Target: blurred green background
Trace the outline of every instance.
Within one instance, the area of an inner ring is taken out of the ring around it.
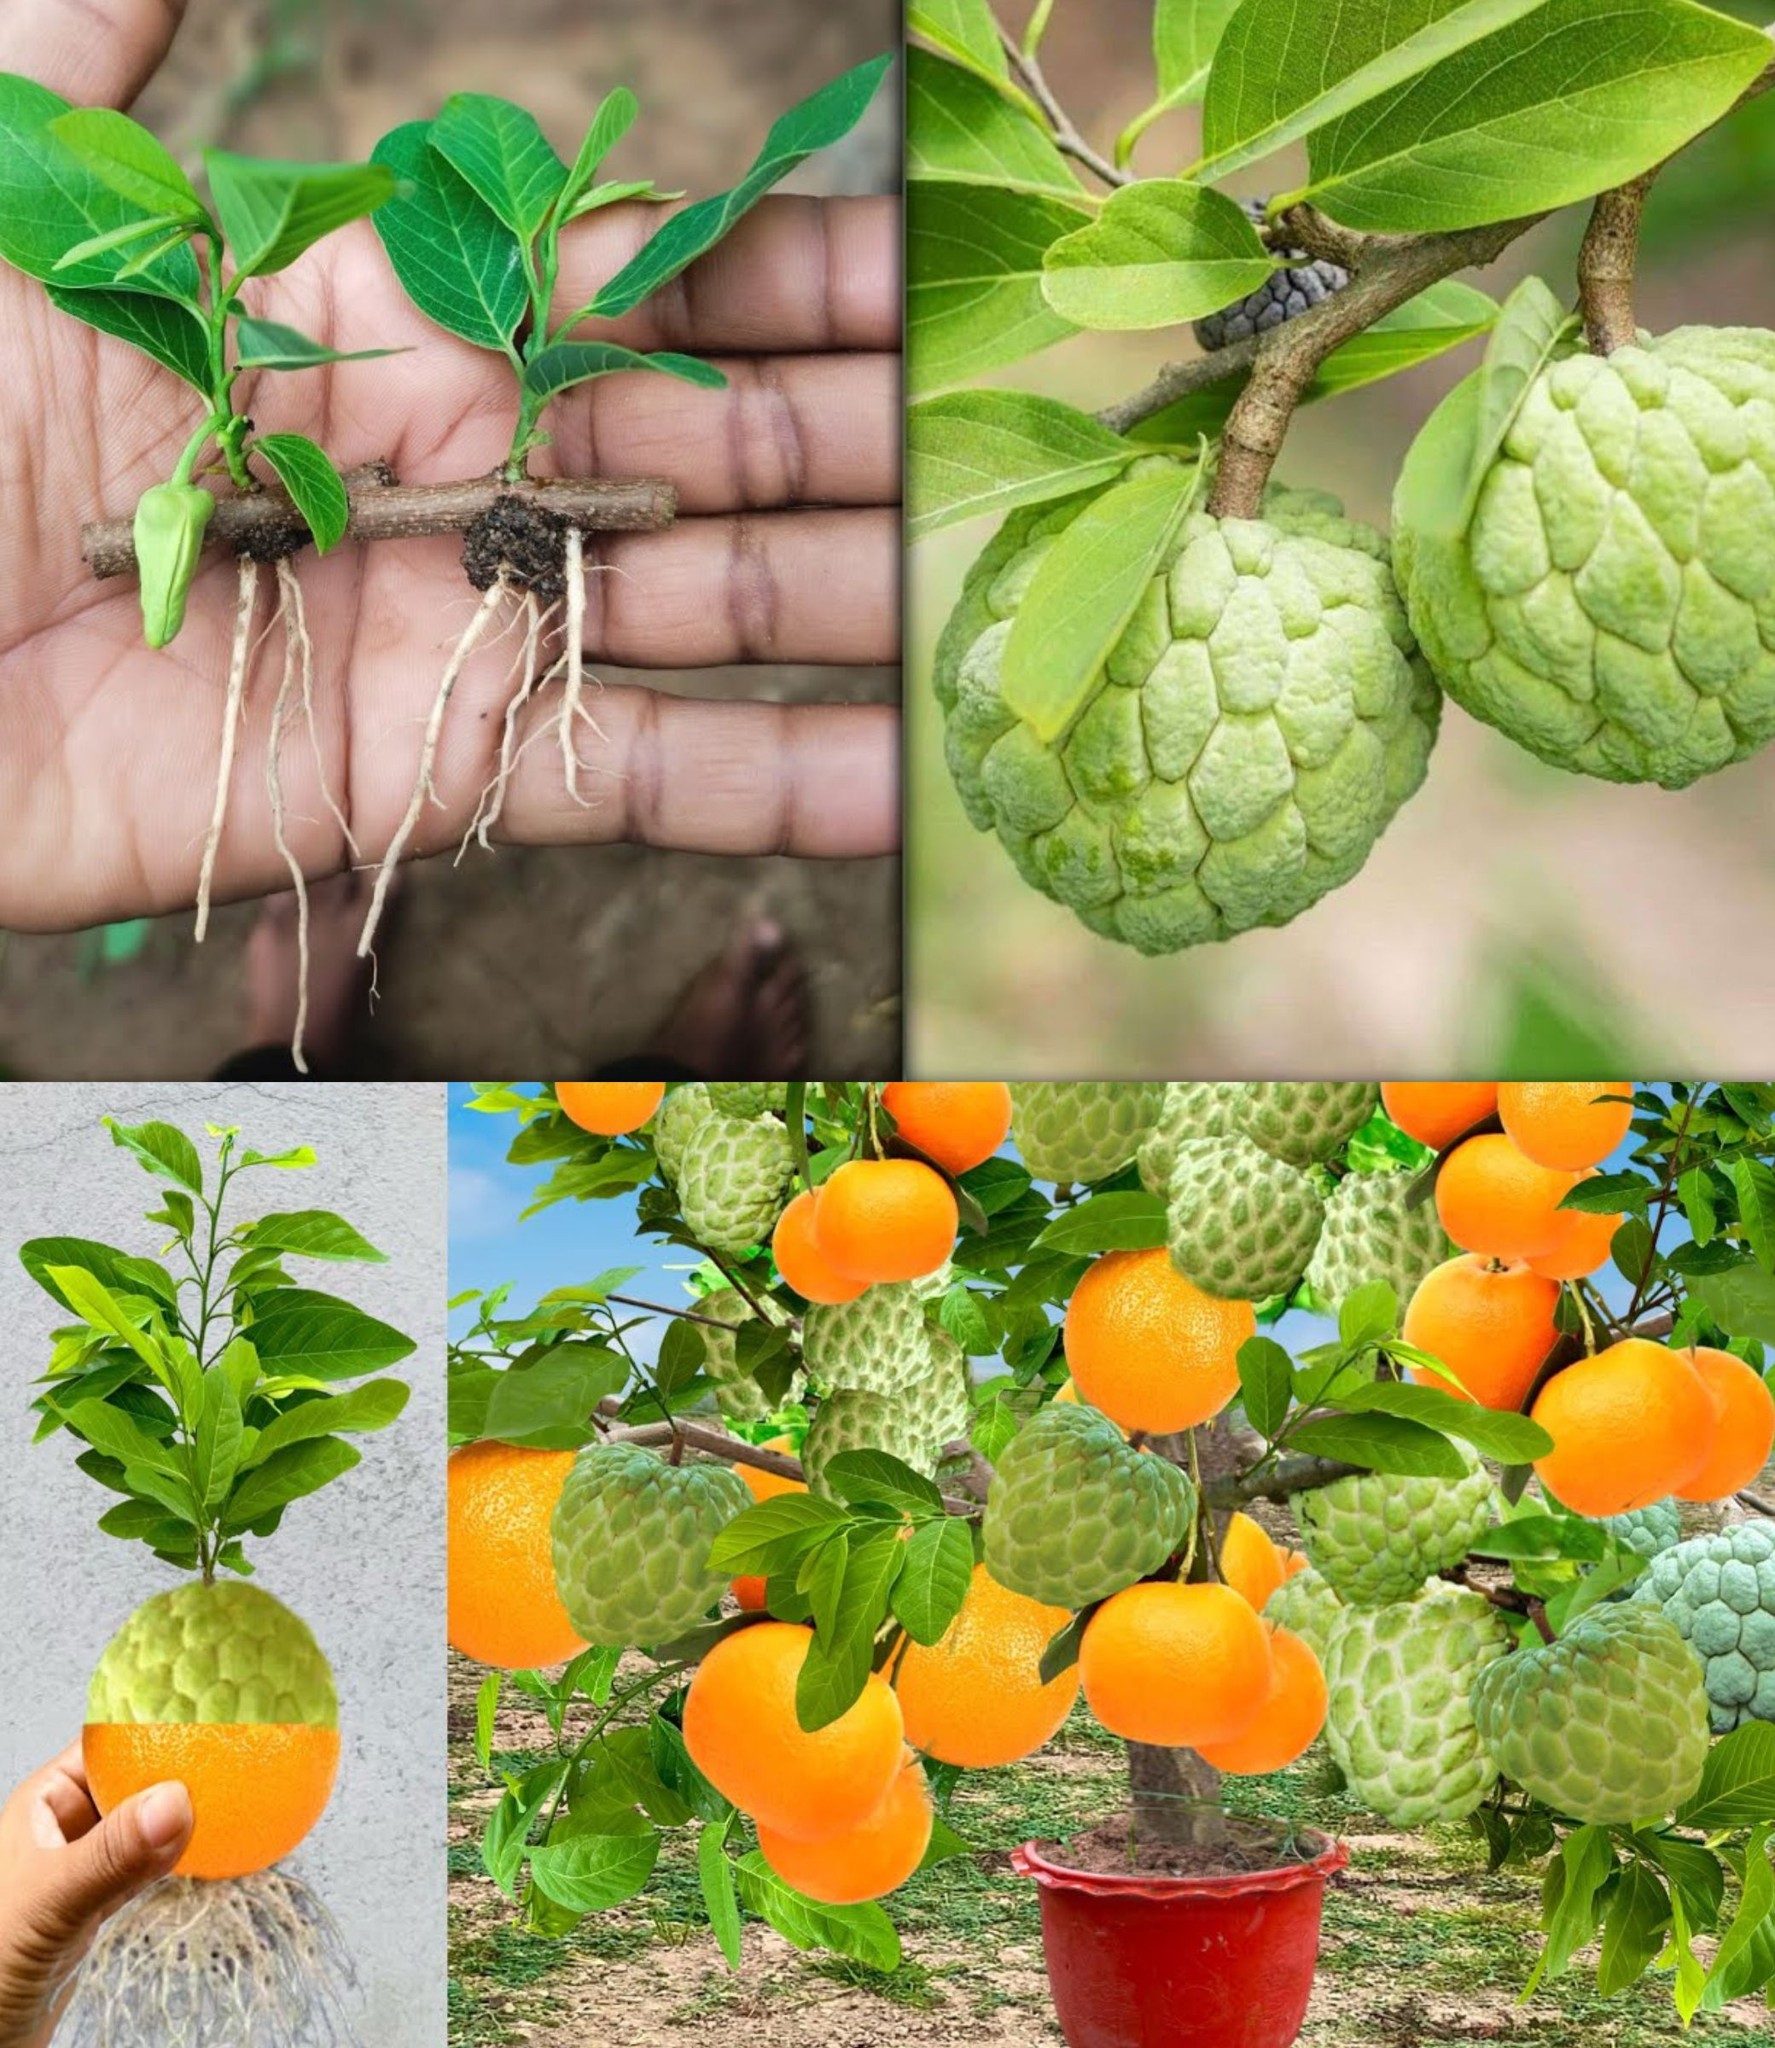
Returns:
[[[1761,1071],[1775,1013],[1775,755],[1769,752],[1680,793],[1610,785],[1548,768],[1450,705],[1427,777],[1354,881],[1290,925],[1154,962],[1096,937],[1018,879],[999,844],[968,826],[942,761],[940,716],[929,689],[933,646],[989,524],[945,529],[912,549],[909,572],[909,1071],[922,1075],[1264,1075],[1342,1072],[1572,1074],[1594,1063]],[[1775,188],[1775,95],[1768,95],[1683,156],[1662,178],[1650,203],[1638,313],[1644,326],[1775,324],[1770,194]],[[1403,452],[1436,402],[1479,358],[1477,342],[1424,368],[1299,415],[1277,473],[1284,480],[1338,491],[1354,514],[1383,527]],[[1058,0],[1043,51],[1044,70],[1074,120],[1102,150],[1152,98],[1151,0]],[[1079,336],[983,381],[1097,409],[1141,387],[1160,363],[1195,349],[1187,333]],[[1497,299],[1531,269],[1569,297],[1584,209],[1572,209],[1516,244],[1492,270],[1468,276]],[[1198,115],[1170,115],[1146,134],[1134,167],[1159,176],[1194,160]],[[1300,160],[1286,158],[1229,183],[1241,196],[1293,183]],[[1003,0],[999,19],[1020,30],[1031,10],[1025,0]],[[1767,0],[1727,9],[1757,23],[1770,17]]]

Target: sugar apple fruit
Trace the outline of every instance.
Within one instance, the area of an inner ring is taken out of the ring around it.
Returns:
[[[1470,1697],[1475,1680],[1508,1654],[1514,1637],[1504,1616],[1478,1593],[1439,1585],[1407,1600],[1343,1611],[1333,1626],[1322,1658],[1329,1692],[1326,1741],[1354,1796],[1393,1825],[1407,1827],[1458,1820],[1480,1806],[1498,1776],[1476,1728]]]
[[[1750,1719],[1775,1721],[1775,1522],[1752,1519],[1714,1534],[1691,1538],[1653,1556],[1648,1574],[1635,1590],[1634,1599],[1659,1608],[1701,1660],[1713,1732],[1723,1735]]]
[[[926,1295],[913,1282],[888,1282],[871,1286],[853,1300],[842,1304],[810,1306],[802,1321],[802,1356],[807,1369],[827,1387],[895,1396],[931,1374],[936,1354]]]
[[[801,1449],[803,1474],[812,1493],[830,1496],[826,1472],[831,1460],[842,1453],[864,1450],[880,1450],[928,1477],[935,1471],[940,1444],[934,1433],[929,1409],[904,1399],[847,1389],[828,1394],[820,1401]]]
[[[1602,1824],[1650,1822],[1666,1814],[1694,1793],[1710,1746],[1708,1702],[1699,1661],[1672,1622],[1654,1608],[1631,1601],[1586,1609],[1554,1643],[1516,1652],[1481,1673],[1474,1685],[1473,1710],[1481,1738],[1497,1767],[1537,1799],[1580,1821]]]
[[[1326,1159],[1373,1114],[1379,1103],[1378,1086],[1371,1082],[1253,1082],[1247,1085],[1235,1107],[1235,1121],[1246,1136],[1274,1156],[1304,1168]]]
[[[1367,1283],[1384,1282],[1392,1288],[1403,1311],[1423,1278],[1454,1254],[1432,1200],[1410,1207],[1406,1199],[1417,1177],[1407,1170],[1347,1173],[1325,1200],[1323,1229],[1304,1277],[1334,1312],[1348,1294]]]
[[[1305,1550],[1314,1567],[1345,1602],[1353,1606],[1375,1606],[1407,1599],[1434,1575],[1460,1562],[1492,1521],[1495,1485],[1482,1463],[1469,1453],[1467,1474],[1456,1481],[1365,1472],[1290,1498]]]
[[[753,1503],[751,1492],[735,1471],[719,1463],[671,1463],[634,1444],[595,1443],[579,1451],[567,1477],[550,1526],[556,1586],[575,1630],[592,1646],[659,1645],[685,1634],[703,1622],[728,1585],[727,1576],[711,1570],[707,1559],[715,1539],[734,1516]]]
[[[657,1163],[667,1184],[676,1187],[680,1174],[684,1150],[692,1134],[711,1115],[712,1105],[707,1085],[697,1082],[678,1084],[670,1088],[652,1123],[651,1134]]]
[[[1166,1084],[1155,1082],[1012,1083],[1013,1133],[1022,1162],[1035,1179],[1057,1183],[1096,1182],[1112,1176],[1132,1162],[1144,1137],[1160,1117]]]
[[[1775,333],[1691,326],[1599,358],[1582,353],[1552,362],[1533,379],[1480,486],[1467,530],[1455,539],[1437,524],[1448,472],[1471,448],[1479,396],[1478,373],[1452,392],[1420,433],[1400,476],[1394,511],[1395,563],[1415,631],[1450,696],[1550,764],[1617,781],[1652,781],[1674,789],[1755,752],[1775,730]]]
[[[789,1195],[794,1169],[793,1143],[786,1127],[769,1114],[742,1120],[715,1111],[693,1129],[679,1154],[678,1197],[686,1228],[695,1239],[716,1251],[739,1252],[768,1241]]]
[[[1167,1195],[1168,1245],[1175,1268],[1203,1291],[1225,1298],[1255,1301],[1291,1290],[1303,1275],[1318,1240],[1324,1218],[1324,1200],[1314,1179],[1242,1137],[1187,1139],[1177,1145]]]
[[[1178,1143],[1190,1138],[1225,1137],[1236,1134],[1235,1109],[1248,1083],[1238,1082],[1167,1083],[1159,1118],[1142,1140],[1137,1158],[1139,1175],[1146,1190],[1162,1199],[1167,1195]]]
[[[152,1597],[135,1610],[104,1651],[88,1688],[88,1724],[261,1723],[338,1727],[338,1705],[331,1669],[307,1625],[273,1596],[252,1584],[223,1581],[208,1585],[192,1581]]]
[[[1290,1576],[1271,1594],[1262,1611],[1266,1619],[1288,1629],[1306,1641],[1323,1663],[1331,1632],[1344,1609],[1342,1601],[1317,1571],[1309,1567]]]
[[[1314,308],[1349,282],[1346,269],[1298,250],[1271,250],[1287,260],[1287,266],[1275,272],[1258,291],[1192,323],[1195,336],[1202,349],[1211,352],[1265,331]],[[1249,217],[1261,227],[1266,217],[1266,199],[1248,198],[1239,202]]]
[[[706,1322],[696,1325],[703,1340],[703,1372],[714,1383],[716,1404],[729,1421],[758,1421],[771,1413],[774,1406],[751,1373],[741,1368],[738,1353],[738,1330],[747,1323],[756,1320],[754,1309],[736,1288],[723,1288],[696,1300],[696,1313],[729,1326],[725,1330],[712,1328]],[[766,1298],[766,1312],[773,1322],[784,1323],[786,1315]],[[787,1398],[799,1399],[802,1375],[794,1375]]]
[[[937,1447],[968,1438],[972,1417],[971,1385],[966,1357],[959,1343],[943,1329],[933,1329],[930,1334],[932,1363],[927,1374],[910,1385],[904,1398],[915,1413],[925,1418]]]
[[[1047,1604],[1077,1609],[1122,1590],[1158,1568],[1185,1543],[1195,1507],[1194,1489],[1184,1472],[1157,1455],[1131,1449],[1115,1425],[1095,1409],[1079,1404],[1050,1402],[1025,1424],[998,1460],[983,1521],[984,1561],[999,1585]]]
[[[787,1106],[788,1084],[784,1082],[748,1082],[713,1082],[705,1084],[709,1101],[721,1113],[742,1118],[752,1118],[768,1112],[784,1112]]]
[[[1018,609],[1045,555],[1091,495],[1014,512],[972,570],[938,648],[934,685],[945,715],[947,761],[971,823],[998,835],[1027,883],[1072,909],[1091,930],[1156,955],[1289,921],[1358,872],[1387,823],[1422,781],[1440,713],[1441,696],[1417,652],[1389,571],[1387,543],[1323,494],[1271,488],[1256,521],[1190,513],[1107,662],[1099,690],[1058,741],[1046,742],[1003,701],[1000,673]]]
[[[1680,1510],[1674,1500],[1664,1500],[1643,1508],[1601,1518],[1603,1527],[1613,1534],[1634,1553],[1648,1561],[1679,1543],[1682,1537]]]

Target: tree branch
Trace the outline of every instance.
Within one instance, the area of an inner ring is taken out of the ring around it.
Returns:
[[[1001,24],[995,24],[1011,66],[1050,123],[1055,145],[1062,153],[1081,163],[1112,188],[1135,183],[1135,173],[1119,170],[1086,141],[1064,110],[1047,82],[1036,56],[1026,52]]]
[[[1342,1478],[1365,1475],[1369,1468],[1305,1454],[1281,1458],[1267,1468],[1259,1467],[1246,1473],[1217,1476],[1205,1480],[1201,1490],[1203,1503],[1211,1509],[1235,1508],[1254,1500],[1285,1501],[1290,1494],[1322,1488]]]
[[[1635,340],[1634,280],[1644,204],[1657,170],[1599,196],[1594,203],[1578,259],[1579,300],[1589,349],[1603,357]]]

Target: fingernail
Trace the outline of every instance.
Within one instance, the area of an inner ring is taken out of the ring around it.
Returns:
[[[164,1851],[188,1831],[192,1823],[192,1808],[188,1792],[182,1784],[166,1784],[151,1789],[143,1795],[138,1811],[138,1823],[143,1840],[155,1851]]]

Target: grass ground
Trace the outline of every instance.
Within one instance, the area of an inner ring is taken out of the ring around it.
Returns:
[[[482,1672],[458,1660],[452,1675],[451,2038],[455,2048],[564,2048],[593,2038],[604,2048],[737,2043],[753,2035],[785,2048],[1041,2048],[1061,2041],[1048,2001],[1035,1888],[1012,1873],[1005,1850],[1023,1838],[1067,1835],[1112,1810],[1122,1798],[1122,1748],[1078,1710],[1055,1743],[1030,1764],[968,1778],[950,1817],[982,1853],[922,1872],[890,1902],[905,1948],[901,1966],[887,1975],[796,1951],[757,1922],[747,1925],[743,1971],[730,1976],[704,1923],[689,1842],[670,1842],[649,1890],[626,1906],[588,1920],[565,1942],[542,1940],[514,1926],[512,1910],[481,1872],[476,1843],[493,1796],[472,1754],[473,1696]],[[1478,1844],[1461,1827],[1408,1836],[1390,1834],[1330,1787],[1318,1747],[1300,1765],[1271,1779],[1234,1782],[1228,1803],[1336,1832],[1353,1850],[1352,1865],[1328,1892],[1320,1970],[1301,2048],[1434,2048],[1474,2042],[1531,2043],[1537,2048],[1646,2048],[1675,2040],[1775,2048],[1775,2021],[1758,2005],[1701,2018],[1684,2037],[1660,1979],[1606,2003],[1575,1973],[1522,2007],[1515,2001],[1537,1946],[1534,1878],[1519,1872],[1488,1876]],[[540,1717],[512,1708],[501,1714],[496,1748],[507,1761],[535,1760],[548,1741]]]

